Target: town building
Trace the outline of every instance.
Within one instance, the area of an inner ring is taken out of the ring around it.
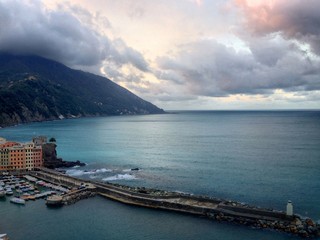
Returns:
[[[43,167],[42,147],[42,143],[43,145],[46,141],[46,137],[40,137],[38,138],[33,138],[33,142],[23,143],[8,141],[4,138],[0,138],[0,170],[33,170],[34,168]]]

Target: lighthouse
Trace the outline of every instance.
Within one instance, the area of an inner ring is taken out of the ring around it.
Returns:
[[[287,202],[286,211],[286,215],[289,216],[293,216],[293,206],[291,201],[290,200]]]

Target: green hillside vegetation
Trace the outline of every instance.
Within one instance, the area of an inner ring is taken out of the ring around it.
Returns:
[[[82,71],[71,69],[57,62],[35,56],[16,56],[5,54],[0,54],[0,126],[5,126],[34,121],[39,121],[88,116],[124,115],[143,114],[153,114],[164,113],[163,110],[148,102],[143,100],[126,89],[118,85],[106,78]]]

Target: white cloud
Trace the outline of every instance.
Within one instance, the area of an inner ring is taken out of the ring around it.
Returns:
[[[315,60],[311,60],[295,45],[282,40],[266,39],[253,39],[249,45],[253,52],[241,51],[236,51],[234,48],[228,47],[213,40],[203,40],[182,46],[180,50],[176,55],[169,57],[163,57],[158,59],[159,68],[160,70],[157,75],[180,85],[187,94],[191,93],[198,96],[203,96],[222,97],[234,94],[260,94],[271,93],[272,90],[281,88],[287,91],[298,89],[305,91],[312,90],[319,90],[320,84],[319,61]]]

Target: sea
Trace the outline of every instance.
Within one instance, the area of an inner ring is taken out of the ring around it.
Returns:
[[[271,209],[284,210],[289,199],[293,202],[294,212],[304,217],[310,217],[316,221],[320,221],[320,111],[282,111],[173,111],[166,114],[155,115],[117,116],[73,119],[26,124],[0,129],[0,136],[13,141],[26,142],[37,136],[44,136],[56,138],[58,156],[68,161],[81,160],[87,166],[66,169],[67,174],[81,178],[98,181],[118,183],[131,186],[140,186],[207,196],[236,201]],[[262,230],[235,224],[223,223],[201,217],[126,205],[99,196],[81,201],[75,204],[56,209],[46,207],[44,200],[30,201],[24,206],[19,206],[9,203],[8,199],[0,201],[0,233],[7,233],[12,240],[31,239],[35,240],[72,239],[87,239],[142,240],[165,239],[184,240],[191,239],[229,240],[247,239],[274,240],[301,239],[295,236],[270,230]],[[133,172],[134,167],[140,169]]]

